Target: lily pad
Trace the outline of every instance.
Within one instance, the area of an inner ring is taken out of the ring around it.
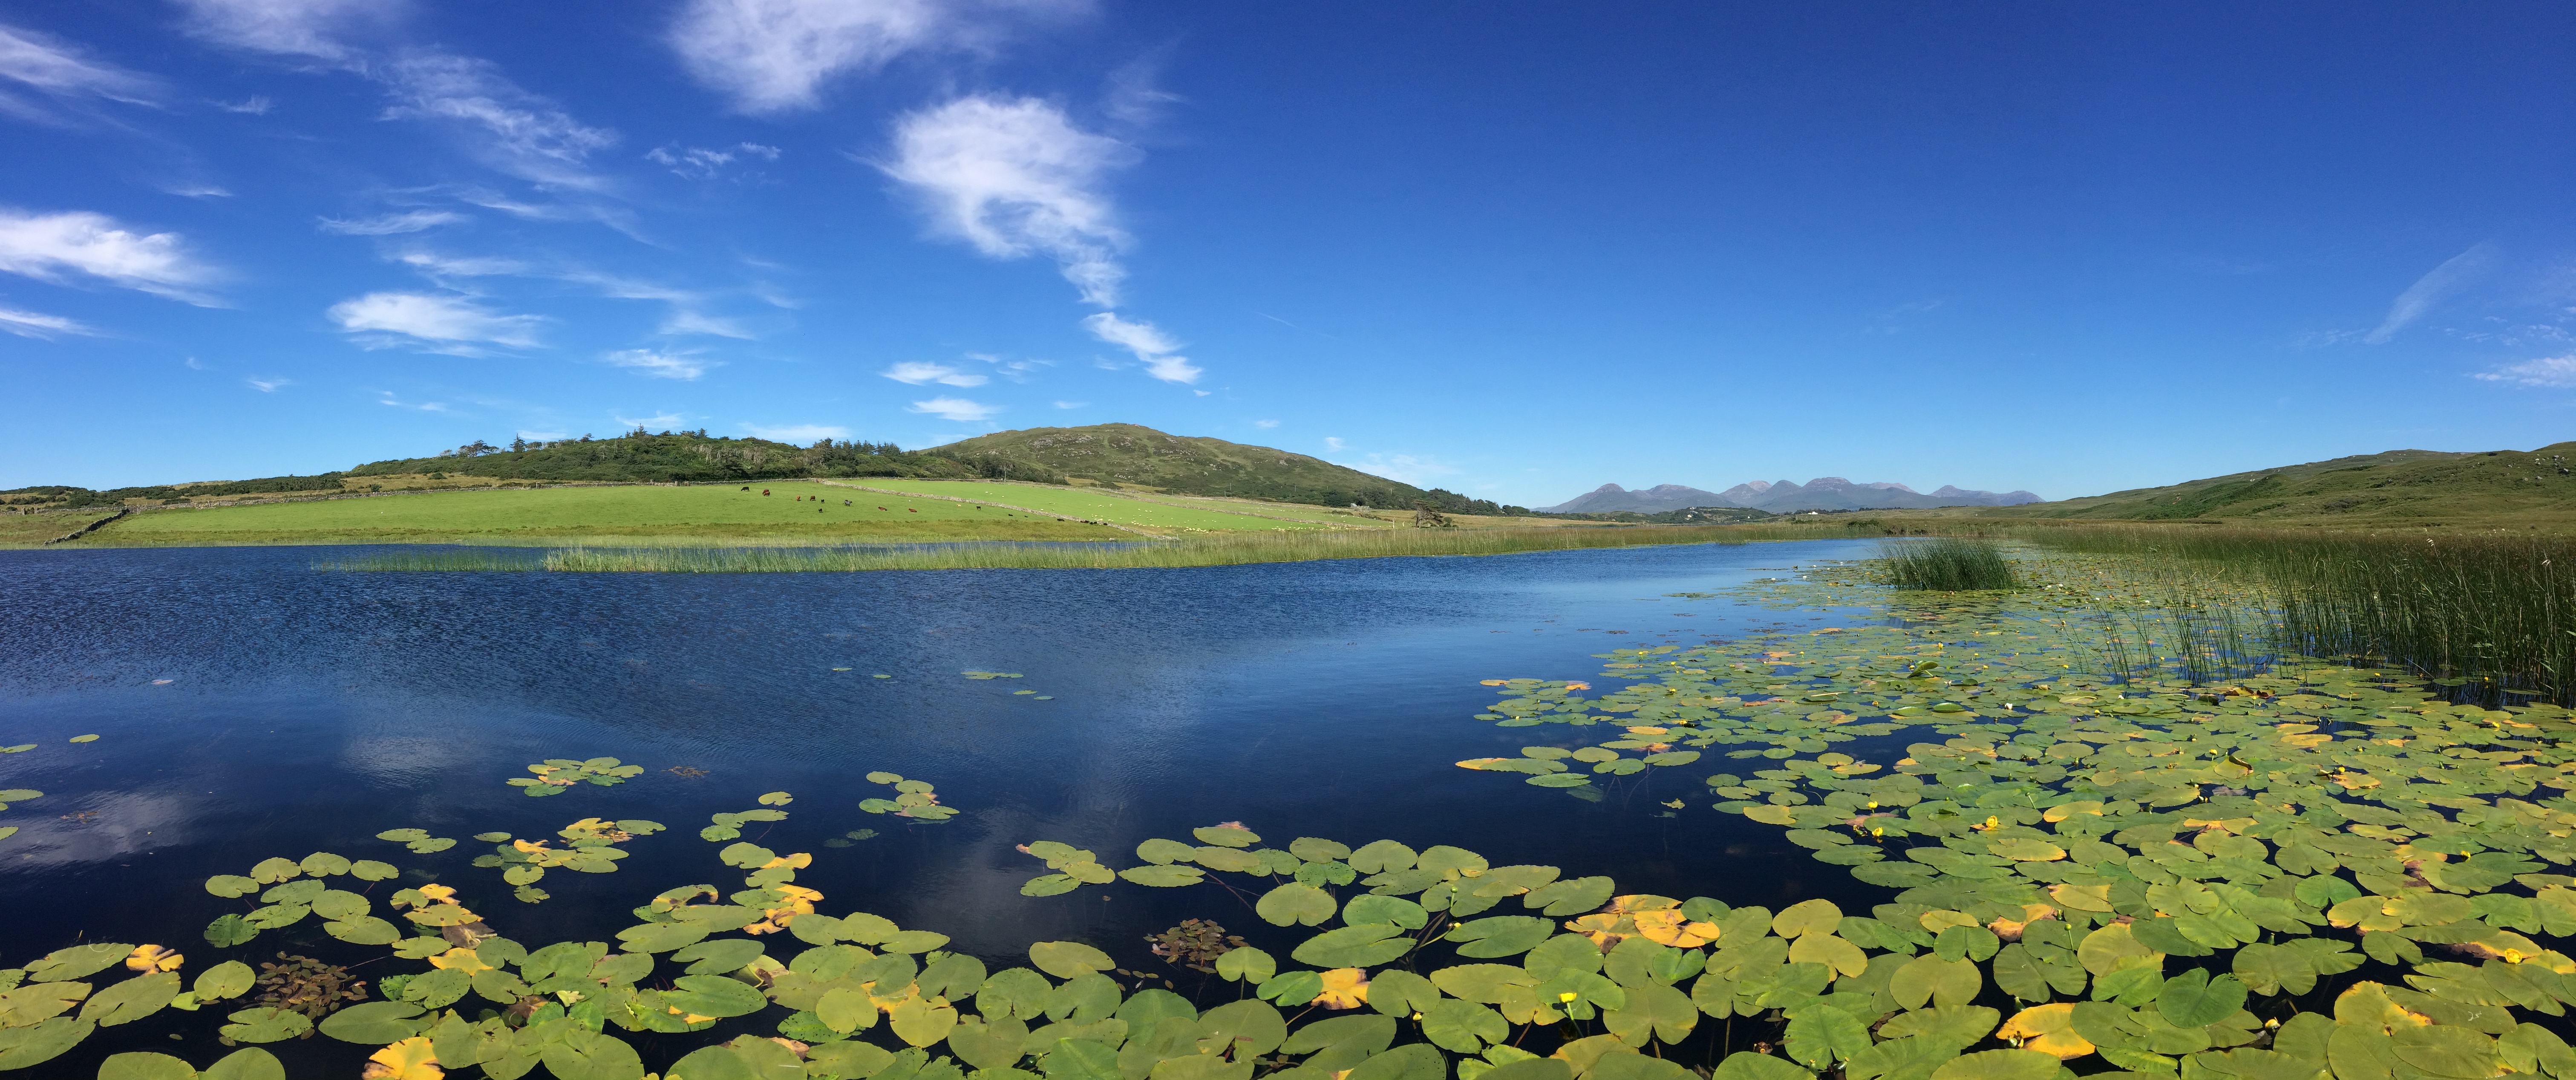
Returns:
[[[235,1012],[229,1016],[230,1022],[221,1027],[220,1032],[224,1037],[243,1043],[269,1043],[300,1036],[313,1029],[311,1021],[301,1013],[291,1010],[275,1008],[255,1008]]]

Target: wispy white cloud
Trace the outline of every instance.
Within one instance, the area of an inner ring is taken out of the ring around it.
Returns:
[[[635,369],[648,376],[685,380],[696,380],[717,363],[691,354],[645,349],[611,351],[603,355],[603,361],[615,366]]]
[[[658,413],[653,415],[638,418],[612,414],[620,423],[631,427],[668,429],[680,425],[686,419],[682,414],[672,413]]]
[[[1430,487],[1441,478],[1458,474],[1460,470],[1435,459],[1406,454],[1383,455],[1370,454],[1363,460],[1337,462],[1347,467],[1420,487]],[[1326,440],[1333,444],[1340,440]]]
[[[1122,141],[1078,130],[1056,106],[1038,99],[969,96],[903,116],[895,128],[896,160],[881,167],[890,176],[913,187],[930,205],[936,229],[967,241],[987,256],[1009,259],[1040,253],[1053,257],[1087,302],[1114,307],[1125,271],[1115,257],[1128,241],[1101,186],[1108,172],[1136,160],[1136,152]]]
[[[342,37],[396,19],[410,7],[399,0],[179,0],[189,11],[188,28],[199,36],[228,45],[257,51],[340,60],[353,55]]]
[[[1280,426],[1280,421],[1273,419],[1254,420],[1254,427],[1262,429],[1272,429]]]
[[[113,284],[206,306],[215,305],[200,289],[219,275],[189,252],[177,233],[138,234],[122,227],[113,219],[95,212],[78,211],[44,214],[0,210],[0,270],[47,281],[64,281],[67,274],[87,275]]]
[[[1146,366],[1147,373],[1156,379],[1183,384],[1194,383],[1204,371],[1176,353],[1183,345],[1150,323],[1123,320],[1111,312],[1100,312],[1086,317],[1082,324],[1100,340],[1128,349]]]
[[[983,421],[1003,410],[1000,406],[982,404],[969,400],[945,396],[912,403],[907,411],[934,415],[946,420],[964,422]]]
[[[548,275],[594,288],[607,298],[663,302],[670,305],[670,311],[656,331],[668,335],[711,335],[749,340],[757,335],[730,319],[706,313],[702,307],[710,299],[705,293],[630,279],[577,268]]]
[[[1185,100],[1181,96],[1162,89],[1157,82],[1160,66],[1160,56],[1150,56],[1122,66],[1110,74],[1103,97],[1102,111],[1115,121],[1133,128],[1149,127],[1158,122],[1172,104]]]
[[[2576,353],[2562,356],[2541,358],[2497,368],[2491,371],[2476,373],[2474,377],[2481,380],[2538,388],[2565,389],[2576,388]]]
[[[226,112],[253,115],[266,115],[274,106],[274,100],[263,95],[255,95],[241,102],[214,102],[215,107]]]
[[[129,104],[151,104],[159,89],[155,80],[87,56],[79,48],[43,33],[0,24],[0,111],[26,119],[53,122],[63,119],[37,98],[74,109],[103,100]]]
[[[700,180],[713,178],[738,159],[754,158],[774,163],[782,153],[779,148],[743,141],[732,148],[719,149],[684,147],[675,144],[650,150],[644,156],[685,178]]]
[[[997,375],[1015,382],[1024,383],[1041,369],[1054,366],[1054,361],[1033,358],[1013,360],[1001,356],[984,353],[965,353],[965,358],[991,365]]]
[[[447,404],[434,402],[422,403],[405,402],[389,391],[379,391],[380,395],[379,405],[428,412],[449,412]]]
[[[990,381],[987,376],[967,372],[941,364],[913,361],[897,362],[879,375],[890,379],[912,385],[935,383],[964,387],[980,386]]]
[[[446,121],[467,134],[473,150],[495,169],[541,185],[584,190],[603,189],[607,182],[587,167],[588,156],[617,142],[615,131],[583,125],[551,101],[516,86],[489,61],[434,51],[417,51],[401,55],[380,69],[396,100],[387,117]]]
[[[412,210],[369,218],[344,219],[320,218],[320,227],[323,231],[345,235],[376,236],[413,233],[444,225],[464,223],[471,220],[468,216],[448,211]]]
[[[2496,246],[2491,242],[2482,242],[2447,260],[2420,278],[2394,300],[2382,323],[2362,339],[2369,344],[2385,343],[2406,326],[2422,318],[2439,304],[2474,282],[2494,261]]]
[[[1077,409],[1086,407],[1091,403],[1074,401],[1058,400],[1051,403],[1053,407],[1059,409]]]
[[[463,279],[498,276],[524,277],[568,282],[589,287],[602,296],[613,299],[655,301],[671,306],[656,332],[668,335],[708,335],[750,340],[758,335],[734,321],[702,310],[711,297],[703,292],[661,285],[579,267],[567,268],[537,265],[508,257],[458,256],[417,248],[395,254],[394,259],[447,289],[463,292],[473,291],[459,284]]]
[[[282,377],[268,379],[254,378],[245,379],[246,384],[264,393],[272,393],[282,387],[293,384],[294,380]]]
[[[973,48],[989,42],[1018,18],[1085,10],[1083,0],[692,0],[668,31],[667,40],[695,79],[733,99],[736,109],[750,113],[771,113],[818,106],[820,85],[839,74],[870,72],[899,55],[915,50]]]
[[[528,264],[512,258],[480,256],[457,256],[421,249],[412,249],[396,254],[395,260],[445,287],[454,288],[456,279],[495,276],[519,276],[532,274],[533,270]]]
[[[406,344],[465,355],[479,355],[478,343],[520,348],[537,347],[536,331],[544,320],[539,316],[495,314],[463,298],[404,292],[376,292],[344,301],[329,308],[327,315],[345,331],[362,335],[360,342],[372,348]]]
[[[0,331],[19,336],[47,340],[64,335],[94,335],[96,332],[80,322],[69,318],[0,307]]]
[[[1328,436],[1323,439],[1324,446],[1331,451],[1340,451],[1346,448],[1344,440],[1338,437],[1332,437]]]
[[[807,444],[827,438],[846,439],[851,435],[850,430],[844,426],[811,424],[776,426],[745,424],[742,428],[757,437],[774,441],[795,444]]]

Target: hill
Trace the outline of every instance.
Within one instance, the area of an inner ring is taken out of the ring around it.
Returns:
[[[1524,508],[1502,506],[1439,489],[1423,489],[1298,453],[1206,437],[1177,436],[1139,425],[1114,423],[1070,428],[1036,428],[999,432],[945,445],[938,452],[1030,462],[1070,477],[1119,486],[1135,486],[1182,494],[1252,498],[1319,505],[1408,509],[1423,501],[1444,512],[1489,515],[1527,514]]]
[[[824,478],[887,477],[950,479],[1005,479],[1064,484],[1063,475],[1031,463],[944,448],[906,452],[893,444],[824,439],[805,447],[763,439],[710,437],[704,431],[652,434],[640,428],[620,436],[539,442],[514,441],[508,448],[477,442],[423,457],[384,460],[319,474],[232,481],[198,481],[98,490],[52,484],[0,492],[0,506],[59,509],[271,495],[316,495],[399,487],[444,487],[466,478],[520,482],[705,482]]]
[[[1967,516],[1994,518],[2173,520],[2305,521],[2397,524],[2464,518],[2525,520],[2576,517],[2576,442],[2564,442],[2529,451],[2448,452],[2399,450],[2243,472],[2165,486],[2019,506],[1978,509]]]
[[[1786,480],[1776,482],[1754,481],[1737,485],[1720,494],[1671,483],[1633,492],[1611,483],[1543,512],[1558,513],[1605,513],[1622,511],[1651,514],[1685,508],[1737,507],[1784,513],[1812,510],[1911,509],[1967,505],[1990,506],[2040,502],[2040,496],[2024,490],[2005,493],[1963,489],[1947,485],[1926,496],[1899,482],[1855,482],[1831,476],[1815,478],[1803,485]]]

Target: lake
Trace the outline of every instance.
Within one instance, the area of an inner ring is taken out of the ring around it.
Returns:
[[[821,911],[863,910],[941,933],[999,970],[1039,940],[1087,941],[1131,969],[1161,969],[1142,938],[1191,917],[1212,919],[1283,956],[1296,940],[1221,892],[1123,887],[1027,898],[1018,887],[1047,868],[1014,845],[1057,839],[1126,867],[1138,841],[1236,820],[1281,845],[1295,836],[1469,846],[1492,860],[1616,876],[1622,890],[1773,906],[1828,895],[1859,911],[1888,894],[1811,860],[1773,828],[1709,810],[1704,764],[1623,777],[1595,802],[1453,766],[1567,734],[1498,729],[1470,718],[1496,700],[1489,678],[1599,679],[1599,652],[1875,619],[1861,608],[1788,612],[1672,593],[1714,592],[1819,560],[1868,558],[1876,544],[1840,540],[1157,570],[786,574],[342,573],[310,568],[350,549],[244,548],[12,552],[0,557],[0,743],[36,749],[0,756],[0,787],[43,791],[0,814],[0,904],[10,965],[79,941],[158,942],[204,958],[285,950],[346,964],[384,951],[332,940],[312,918],[225,951],[199,937],[210,919],[245,907],[199,888],[207,877],[318,851],[397,864],[407,884],[452,884],[501,934],[525,942],[608,938],[661,889],[735,875],[694,832],[774,791],[792,794],[785,821],[747,823],[742,839],[817,857],[796,883],[822,892]],[[549,873],[542,904],[513,902],[497,870],[470,868],[478,832],[540,837],[592,816],[662,822],[671,831],[632,840],[616,873]],[[103,1031],[44,1069],[85,1077],[107,1053],[144,1047],[209,1062],[224,1005]],[[505,783],[541,760],[603,756],[643,767],[629,782],[533,799]],[[934,825],[860,810],[860,800],[895,795],[872,770],[928,781],[958,816]],[[351,1069],[365,1049],[321,1038],[269,1044],[293,1069]],[[406,826],[461,843],[423,856],[375,834]]]

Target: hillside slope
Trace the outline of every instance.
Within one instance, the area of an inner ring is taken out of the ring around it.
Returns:
[[[2172,520],[2314,520],[2397,523],[2445,518],[2556,517],[2576,513],[2576,442],[2564,442],[2529,451],[2450,452],[2400,450],[2250,471],[2166,486],[2020,506],[1979,508],[1966,515],[1985,518]]]
[[[518,482],[705,482],[770,480],[813,477],[886,477],[1021,480],[1062,484],[1061,474],[1030,463],[950,450],[904,451],[893,444],[823,440],[806,447],[757,438],[708,437],[703,431],[651,434],[640,429],[613,437],[571,439],[497,447],[479,441],[432,456],[371,462],[340,472],[234,481],[184,482],[97,491],[55,484],[0,492],[0,506],[60,509],[249,496],[312,495],[375,490],[393,478],[432,476]]]
[[[1114,423],[1070,428],[1034,428],[1000,432],[945,445],[938,452],[1026,461],[1073,477],[1187,494],[1258,498],[1319,505],[1410,508],[1418,501],[1428,501],[1446,512],[1496,514],[1508,509],[1439,490],[1430,491],[1293,452],[1212,438],[1177,436],[1139,425]]]

